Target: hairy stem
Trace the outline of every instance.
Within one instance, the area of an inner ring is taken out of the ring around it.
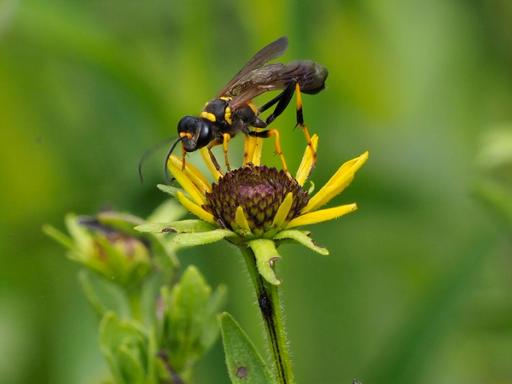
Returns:
[[[248,270],[254,287],[258,302],[260,311],[265,325],[265,329],[269,346],[272,353],[276,378],[278,384],[291,384],[295,383],[290,360],[288,348],[288,343],[284,327],[283,310],[280,300],[280,295],[277,286],[268,283],[258,272],[254,253],[250,248],[240,247],[245,259]]]

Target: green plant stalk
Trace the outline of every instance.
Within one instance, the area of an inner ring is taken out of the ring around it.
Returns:
[[[129,306],[130,313],[132,318],[142,323],[143,323],[143,315],[141,299],[140,292],[136,289],[130,289],[126,292]]]
[[[278,384],[294,384],[295,382],[292,370],[287,338],[284,327],[283,308],[281,304],[278,286],[273,285],[265,281],[258,271],[255,256],[252,250],[248,247],[240,246],[240,249],[245,259],[247,267],[249,273],[254,287],[258,302],[260,311],[264,322],[267,339],[273,358],[275,374]]]

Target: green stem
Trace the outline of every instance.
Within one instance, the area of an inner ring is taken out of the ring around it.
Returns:
[[[265,325],[265,329],[270,350],[272,351],[274,366],[276,371],[277,383],[282,384],[291,384],[295,383],[294,376],[292,370],[288,347],[288,343],[284,327],[283,310],[280,299],[280,295],[278,287],[267,282],[258,272],[255,255],[251,249],[246,247],[240,246],[241,251],[244,256],[249,273],[256,293],[260,311]]]
[[[131,316],[134,319],[138,321],[143,322],[143,315],[142,311],[141,302],[140,292],[137,290],[131,290],[133,291],[128,291],[127,294],[129,305]]]

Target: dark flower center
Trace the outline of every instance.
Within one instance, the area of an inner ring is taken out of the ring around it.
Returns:
[[[293,203],[287,216],[287,220],[295,218],[306,205],[309,199],[308,195],[299,184],[282,170],[249,164],[243,167],[229,172],[212,185],[212,192],[206,195],[207,201],[204,208],[213,214],[219,224],[226,228],[236,229],[235,218],[236,210],[238,206],[242,207],[250,227],[254,234],[259,235],[272,228],[272,223],[276,212],[288,193],[293,192]]]

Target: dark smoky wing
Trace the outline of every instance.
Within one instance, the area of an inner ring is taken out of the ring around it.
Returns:
[[[256,53],[247,63],[227,84],[217,95],[217,97],[230,95],[230,91],[233,85],[238,82],[249,73],[262,66],[269,61],[282,56],[288,45],[288,40],[286,36],[283,36],[269,44]]]
[[[324,88],[327,75],[327,71],[324,67],[317,63],[312,61],[296,61],[285,64],[281,63],[269,64],[254,70],[246,76],[233,85],[231,92],[233,99],[229,105],[234,109],[248,102],[257,96],[269,91],[280,90],[284,89],[291,82],[298,82],[301,88],[304,93],[316,93]]]

